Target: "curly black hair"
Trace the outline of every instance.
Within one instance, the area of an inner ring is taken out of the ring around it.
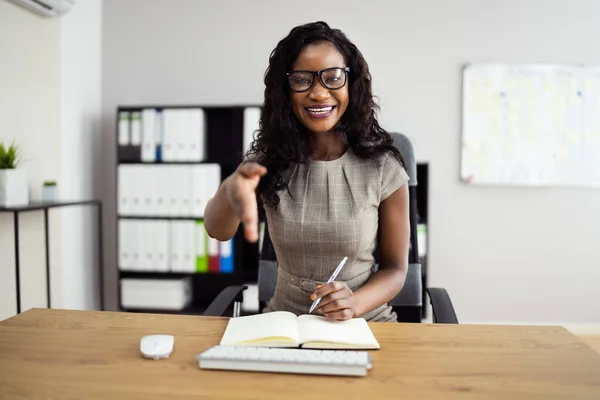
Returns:
[[[334,130],[345,136],[349,146],[357,156],[374,160],[387,151],[391,151],[401,164],[404,165],[401,155],[393,145],[393,139],[378,123],[375,112],[379,110],[372,94],[371,77],[367,63],[359,50],[346,36],[342,31],[330,28],[327,23],[321,21],[294,27],[285,38],[280,41],[270,55],[269,64],[264,77],[265,89],[260,121],[256,137],[245,157],[265,165],[268,171],[261,179],[256,192],[265,205],[277,207],[279,200],[278,192],[287,188],[289,180],[284,177],[285,171],[297,164],[306,162],[311,154],[308,131],[297,119],[292,111],[289,97],[290,91],[286,76],[301,51],[305,46],[314,42],[325,41],[331,42],[342,55],[350,70],[348,78],[349,92],[349,105]]]

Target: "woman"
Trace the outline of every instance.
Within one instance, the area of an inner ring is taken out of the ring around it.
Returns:
[[[324,21],[296,27],[280,42],[272,53],[265,77],[265,96],[259,131],[244,163],[226,179],[208,205],[205,214],[205,226],[210,236],[222,241],[230,239],[242,222],[246,239],[253,242],[257,240],[258,209],[256,199],[257,192],[263,205],[278,263],[278,278],[275,293],[264,311],[286,310],[298,314],[307,313],[315,299],[322,298],[315,312],[338,321],[360,316],[370,321],[394,321],[398,318],[387,304],[403,287],[407,269],[409,244],[409,201],[406,174],[400,154],[393,146],[389,135],[377,122],[368,66],[360,52],[340,30],[331,29]],[[340,261],[347,256],[347,262],[334,282],[325,284]],[[379,269],[373,273],[375,247],[380,251]]]

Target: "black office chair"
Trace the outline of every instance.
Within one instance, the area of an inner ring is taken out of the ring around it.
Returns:
[[[410,178],[409,185],[410,240],[409,263],[405,284],[397,296],[388,303],[397,314],[399,322],[421,322],[423,291],[421,267],[419,259],[417,236],[417,219],[416,188],[418,184],[416,174],[416,163],[412,145],[408,138],[401,134],[392,133],[394,145],[400,152],[405,162],[406,171]],[[265,226],[264,238],[260,255],[257,287],[258,285],[259,312],[264,309],[266,303],[274,293],[277,280],[277,268],[276,255],[268,231],[268,226]],[[233,303],[233,317],[240,316],[242,293],[248,286],[241,286],[229,286],[222,291],[205,311],[203,315],[214,316],[223,316]],[[436,323],[450,323],[455,325],[458,321],[452,303],[446,290],[442,288],[427,288],[426,291],[429,296],[432,307],[432,320]],[[374,271],[378,266],[378,252],[376,248]]]

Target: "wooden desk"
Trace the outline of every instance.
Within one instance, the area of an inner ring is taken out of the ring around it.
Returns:
[[[206,399],[357,399],[366,400],[388,398],[424,399],[455,398],[489,399],[548,398],[600,398],[600,356],[566,330],[559,327],[530,327],[376,323],[371,326],[382,346],[381,350],[372,352],[373,369],[367,377],[354,378],[200,370],[195,359],[197,354],[218,343],[227,323],[226,318],[34,309],[0,322],[0,399],[29,398],[76,399],[176,399],[183,398]],[[141,336],[154,333],[175,334],[175,350],[170,359],[157,361],[142,359],[138,351]]]

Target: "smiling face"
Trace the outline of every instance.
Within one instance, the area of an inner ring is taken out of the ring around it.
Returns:
[[[336,87],[345,82],[340,89],[330,89],[326,87],[318,76],[313,76],[314,81],[311,88],[302,92],[297,92],[290,89],[290,99],[292,111],[298,120],[310,131],[316,133],[329,132],[334,128],[346,110],[349,102],[349,95],[347,77],[343,70],[346,66],[343,56],[331,42],[318,42],[307,45],[301,52],[292,67],[292,71],[311,71],[315,72],[333,68],[341,68],[343,69],[324,71],[322,77],[328,87]],[[293,84],[302,86],[309,82],[309,74],[293,74],[289,77]]]

